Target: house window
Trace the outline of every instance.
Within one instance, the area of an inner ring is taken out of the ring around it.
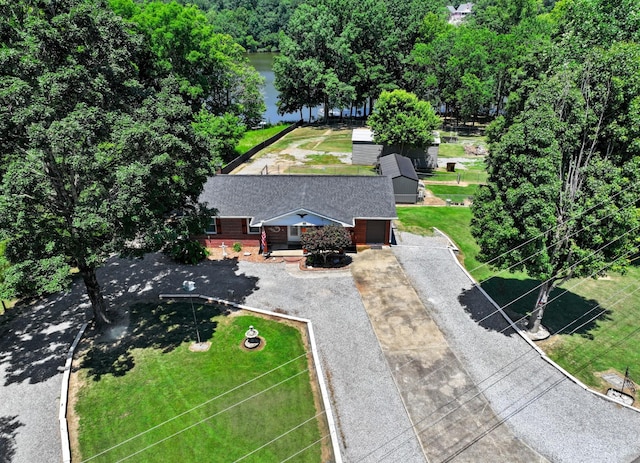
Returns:
[[[208,234],[217,234],[217,228],[216,219],[212,217],[208,225],[205,230],[205,233]]]
[[[246,219],[247,221],[247,233],[250,234],[260,234],[261,232],[261,227],[257,226],[250,226],[250,220],[252,219]]]

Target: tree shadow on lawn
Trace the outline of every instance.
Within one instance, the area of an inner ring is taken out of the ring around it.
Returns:
[[[217,325],[213,318],[228,311],[221,306],[194,301],[193,310],[190,301],[165,301],[154,303],[141,303],[132,305],[129,310],[129,326],[126,332],[120,339],[110,342],[104,333],[94,333],[80,366],[88,370],[88,375],[97,382],[104,375],[123,376],[136,365],[132,350],[152,348],[168,353],[187,341],[197,342],[196,325],[194,318],[194,310],[200,339],[204,342],[214,335]]]
[[[12,461],[16,451],[16,445],[15,440],[18,428],[25,425],[17,420],[17,416],[2,416],[0,419],[0,463],[9,463]]]
[[[593,340],[591,332],[596,326],[598,322],[611,319],[611,311],[603,307],[599,307],[599,301],[585,298],[562,288],[555,288],[549,298],[550,302],[545,311],[542,323],[551,334],[574,333]],[[481,286],[516,324],[524,329],[528,321],[528,315],[534,306],[538,295],[538,287],[541,282],[533,279],[522,280],[495,277],[485,282]],[[503,332],[507,335],[511,335],[513,331],[495,307],[486,300],[477,287],[465,291],[459,297],[460,302],[473,319],[486,329]]]
[[[91,309],[83,282],[77,275],[69,291],[37,299],[24,299],[0,318],[0,363],[5,367],[4,385],[28,381],[32,384],[43,382],[61,373],[69,349],[83,322],[92,319]],[[115,316],[116,323],[126,319],[130,307],[145,302],[159,303],[159,295],[165,293],[187,293],[181,288],[184,280],[196,282],[196,288],[192,295],[200,294],[228,300],[233,289],[233,301],[240,303],[257,289],[258,278],[239,273],[238,259],[226,259],[222,261],[205,261],[195,265],[178,265],[162,253],[147,254],[143,259],[126,259],[114,257],[98,270],[98,279],[111,314]],[[91,337],[96,333],[90,328],[85,335]]]

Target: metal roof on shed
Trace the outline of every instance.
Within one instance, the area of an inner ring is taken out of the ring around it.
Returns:
[[[352,130],[352,142],[369,142],[373,143],[373,131],[367,128],[357,128]]]
[[[383,156],[379,159],[381,174],[391,178],[404,177],[418,181],[419,179],[414,168],[411,159],[397,154],[391,154],[389,155]]]

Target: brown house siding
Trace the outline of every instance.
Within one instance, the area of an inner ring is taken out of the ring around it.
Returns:
[[[217,234],[202,235],[197,239],[206,247],[218,247],[224,242],[227,246],[231,246],[238,241],[244,246],[259,246],[260,242],[260,234],[251,234],[247,233],[247,223],[246,219],[240,218],[229,219],[221,218],[216,218]]]
[[[287,244],[287,226],[266,226],[267,242],[270,244]]]
[[[244,246],[260,246],[260,234],[251,234],[247,233],[247,224],[246,219],[221,219],[217,218],[216,223],[218,233],[214,234],[198,236],[198,240],[206,247],[219,247],[223,243],[231,247],[233,243],[240,242]],[[269,245],[278,244],[286,244],[288,240],[287,230],[287,226],[266,226],[267,241]],[[354,245],[362,245],[367,244],[367,227],[368,221],[364,219],[357,219],[355,223],[355,227],[349,229]],[[388,246],[390,239],[388,221],[383,221],[386,223],[384,235],[384,244]]]
[[[366,220],[356,220],[353,234],[353,238],[356,245],[366,244]]]

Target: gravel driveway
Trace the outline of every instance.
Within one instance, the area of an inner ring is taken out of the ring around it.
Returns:
[[[318,274],[296,271],[298,264],[238,262],[234,259],[204,262],[195,266],[182,266],[171,263],[165,256],[153,254],[142,260],[112,260],[99,271],[99,278],[113,308],[122,309],[133,301],[157,301],[160,293],[180,293],[183,280],[194,280],[197,293],[226,299],[233,287],[235,301],[266,310],[280,309],[289,314],[309,318],[313,323],[320,355],[334,407],[340,441],[346,443],[342,449],[344,462],[359,461],[374,448],[387,452],[386,439],[398,429],[410,428],[411,424],[365,311],[349,270]],[[60,440],[57,420],[61,375],[58,368],[63,366],[66,353],[84,319],[84,311],[87,307],[81,284],[76,284],[72,292],[47,303],[25,307],[23,315],[6,324],[0,342],[0,378],[4,379],[0,405],[0,463],[61,462]],[[407,463],[424,463],[424,458],[417,439],[408,439],[400,449],[393,446],[394,454]]]
[[[503,331],[506,323],[497,315],[480,323],[476,322],[494,310],[473,287],[440,240],[400,233],[399,245],[393,250],[426,307],[430,308],[433,316],[456,355],[463,363],[495,410],[512,427],[514,434],[552,462],[630,462],[640,454],[640,442],[636,433],[640,426],[640,415],[597,397],[567,380],[543,360],[519,336]],[[411,425],[350,273],[344,272],[299,275],[290,264],[259,264],[232,260],[204,262],[196,266],[177,266],[161,255],[150,255],[141,261],[112,260],[98,273],[112,307],[123,308],[132,301],[156,301],[161,293],[179,292],[184,279],[195,280],[198,293],[226,299],[232,287],[237,301],[266,310],[281,309],[290,314],[310,318],[314,324],[321,359],[334,404],[340,440],[345,443],[342,449],[345,462],[378,461],[363,457],[378,447],[384,453],[388,436]],[[62,364],[67,351],[84,318],[86,300],[81,285],[76,284],[71,292],[40,303],[29,303],[21,309],[22,313],[0,326],[0,376],[3,386],[0,404],[0,461],[13,463],[56,462],[61,460],[57,418]],[[392,448],[397,462],[424,462],[424,457],[416,439],[409,439],[402,448]]]
[[[520,336],[504,329],[508,326],[502,317],[496,314],[481,322],[477,322],[495,310],[471,283],[468,278],[456,264],[449,251],[439,239],[399,233],[398,245],[393,250],[423,302],[428,306],[451,347],[473,377],[476,385],[490,401],[495,412],[510,424],[515,434],[552,462],[611,463],[631,462],[640,455],[640,440],[637,435],[640,428],[640,413],[626,409],[592,394],[567,379],[538,355]]]

